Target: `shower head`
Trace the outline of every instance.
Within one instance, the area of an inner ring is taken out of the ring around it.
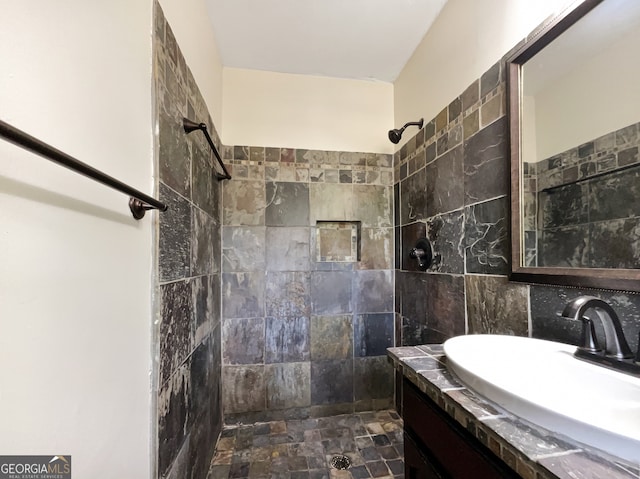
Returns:
[[[399,143],[400,140],[405,129],[409,126],[418,126],[420,130],[423,126],[425,120],[421,119],[416,122],[409,122],[405,124],[402,128],[389,130],[388,135],[390,141],[395,144]]]

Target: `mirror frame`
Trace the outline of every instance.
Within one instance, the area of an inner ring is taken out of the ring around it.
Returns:
[[[509,117],[510,156],[511,172],[511,272],[509,277],[511,281],[550,285],[595,288],[640,292],[640,269],[571,268],[565,267],[528,267],[523,265],[522,250],[522,240],[521,207],[522,199],[521,180],[522,169],[520,145],[521,137],[521,100],[522,84],[521,67],[531,58],[604,0],[584,0],[570,6],[561,13],[545,21],[542,26],[533,31],[527,38],[524,44],[516,49],[506,60],[507,78],[507,109]]]

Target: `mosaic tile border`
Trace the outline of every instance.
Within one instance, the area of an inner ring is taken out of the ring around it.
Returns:
[[[246,146],[223,146],[223,158],[235,179],[261,180],[287,182],[316,183],[334,183],[389,186],[393,185],[392,155],[388,154],[281,148]]]

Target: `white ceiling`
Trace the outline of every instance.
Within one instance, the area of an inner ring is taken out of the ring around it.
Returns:
[[[288,73],[391,82],[395,80],[447,0],[206,0],[223,66]]]

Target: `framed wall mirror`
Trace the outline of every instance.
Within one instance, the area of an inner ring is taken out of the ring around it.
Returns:
[[[507,60],[511,153],[511,186],[512,280],[534,283],[640,291],[640,0],[586,0],[575,4],[547,23]]]

